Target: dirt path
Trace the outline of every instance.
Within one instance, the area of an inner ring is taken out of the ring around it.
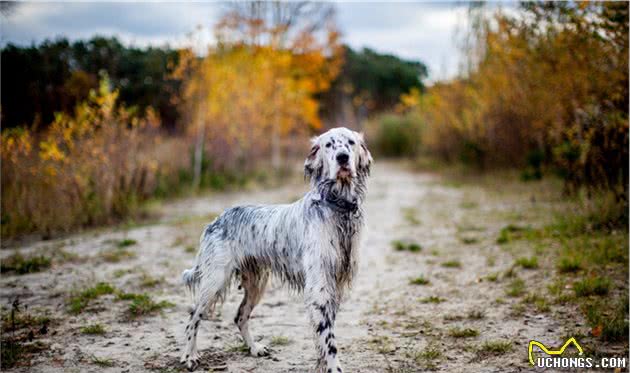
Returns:
[[[349,372],[408,372],[434,369],[441,371],[501,372],[527,370],[527,342],[533,338],[559,343],[566,332],[559,320],[566,320],[566,310],[539,311],[505,295],[515,254],[496,245],[497,234],[507,221],[533,219],[544,210],[533,208],[532,195],[524,193],[498,193],[477,187],[448,185],[432,174],[413,173],[396,163],[380,163],[374,168],[366,203],[367,225],[361,250],[360,270],[353,290],[339,313],[337,331],[342,365]],[[31,314],[51,316],[48,332],[35,338],[47,348],[32,356],[31,367],[18,366],[15,371],[108,371],[112,372],[179,371],[178,360],[189,299],[180,283],[180,272],[191,265],[196,243],[203,226],[224,208],[239,203],[276,203],[296,199],[305,189],[305,185],[292,183],[282,189],[213,195],[203,198],[177,201],[163,206],[164,219],[159,223],[124,230],[91,232],[59,240],[36,243],[19,249],[21,253],[50,255],[62,249],[65,255],[53,257],[53,267],[37,274],[2,276],[1,298],[5,313],[16,296]],[[300,298],[273,284],[253,314],[251,330],[263,343],[271,345],[273,352],[269,358],[252,358],[242,351],[240,338],[232,321],[242,294],[234,288],[217,318],[202,323],[198,345],[204,358],[200,370],[214,369],[235,372],[308,372],[315,359],[311,335]],[[167,301],[175,305],[142,317],[129,316],[130,300],[117,300],[116,294],[106,294],[88,300],[83,312],[76,315],[68,313],[68,298],[101,280],[126,293],[148,293],[156,302]],[[398,240],[420,244],[420,252],[394,250],[391,243]],[[528,284],[548,275],[544,269],[518,272]],[[80,329],[97,323],[105,327],[102,335],[87,335]],[[1,251],[3,259],[14,253],[9,250]],[[523,255],[529,255],[530,248],[523,248]],[[417,286],[409,282],[420,277]]]

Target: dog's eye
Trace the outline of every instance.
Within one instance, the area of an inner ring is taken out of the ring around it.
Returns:
[[[329,142],[325,145],[327,147],[325,148],[330,148],[332,144]]]
[[[349,141],[349,145],[353,145],[356,143],[354,141],[350,139]]]

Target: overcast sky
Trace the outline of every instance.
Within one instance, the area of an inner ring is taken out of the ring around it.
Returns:
[[[178,46],[186,42],[188,33],[199,24],[210,30],[225,9],[223,3],[84,3],[21,3],[2,16],[1,29],[1,45],[9,43],[27,45],[62,36],[72,39],[85,39],[97,34],[118,36],[124,43],[139,46],[168,44]],[[420,3],[339,2],[336,6],[338,23],[342,31],[344,42],[355,48],[369,47],[378,51],[394,54],[404,58],[419,60],[428,65],[431,81],[453,77],[457,72],[459,54],[455,42],[456,31],[464,26],[467,5],[460,2]],[[205,42],[212,42],[212,34],[208,31]]]

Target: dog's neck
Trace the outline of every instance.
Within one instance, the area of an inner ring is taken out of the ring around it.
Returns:
[[[343,182],[336,180],[329,179],[320,181],[316,186],[318,196],[324,205],[328,207],[332,210],[339,213],[356,213],[361,206],[365,195],[365,190],[364,177],[358,176],[347,182]]]

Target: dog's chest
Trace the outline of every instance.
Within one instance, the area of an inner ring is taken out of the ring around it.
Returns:
[[[362,226],[362,215],[354,212],[349,214],[340,214],[335,217],[335,228],[334,246],[339,252],[340,261],[337,266],[337,280],[343,282],[350,280],[355,271],[360,231]]]

